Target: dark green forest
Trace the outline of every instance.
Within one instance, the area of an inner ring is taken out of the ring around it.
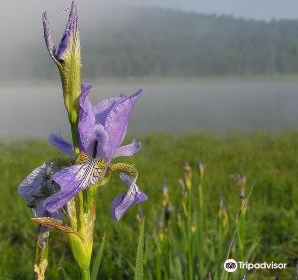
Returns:
[[[159,8],[145,8],[140,7],[128,9],[117,16],[116,23],[112,17],[104,21],[94,18],[92,26],[85,28],[81,38],[86,68],[84,74],[89,77],[96,78],[101,76],[108,77],[165,76],[178,76],[260,74],[282,74],[298,72],[298,20],[273,20],[269,22],[234,18],[230,16],[206,15]],[[44,58],[46,49],[37,49],[32,53],[34,57],[30,65],[26,64],[27,73],[39,77],[56,77],[52,67],[45,68],[47,64]]]

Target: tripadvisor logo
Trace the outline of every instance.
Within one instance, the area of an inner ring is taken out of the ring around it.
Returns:
[[[245,262],[238,262],[238,263],[234,260],[232,259],[228,259],[224,264],[224,269],[228,272],[234,272],[237,268],[239,264],[239,266],[240,269],[244,269],[248,270],[255,269],[285,269],[287,265],[287,263],[275,263],[273,262],[269,263],[265,262],[261,263],[254,263],[256,264]]]
[[[224,264],[224,269],[228,272],[234,272],[237,268],[237,263],[236,261],[232,259],[228,259]]]

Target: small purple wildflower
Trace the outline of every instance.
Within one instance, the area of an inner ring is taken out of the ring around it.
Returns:
[[[123,173],[120,173],[120,177],[129,188],[128,192],[125,194],[118,195],[112,202],[111,207],[111,214],[114,219],[118,220],[123,216],[130,206],[146,201],[148,198],[146,194],[141,191],[140,190],[136,184],[136,179],[130,177]]]

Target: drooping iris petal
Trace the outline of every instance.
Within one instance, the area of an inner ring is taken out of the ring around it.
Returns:
[[[141,149],[141,143],[134,140],[132,140],[134,141],[130,144],[124,146],[118,147],[114,155],[115,159],[117,157],[127,156],[131,156],[136,153]]]
[[[48,140],[51,144],[59,150],[66,155],[70,157],[73,157],[74,155],[74,150],[73,145],[72,145],[69,143],[59,134],[57,134],[53,133],[49,135]]]
[[[59,209],[75,196],[79,192],[89,187],[99,181],[99,180],[103,175],[104,169],[99,165],[97,160],[89,159],[86,163],[73,165],[58,172],[53,175],[52,180],[56,182],[61,187],[59,191],[46,199],[44,203],[44,207],[51,213],[55,212]]]
[[[45,179],[46,171],[46,163],[43,163],[43,164],[35,169],[23,180],[18,188],[18,191],[19,195],[25,198],[28,204],[30,204],[32,200],[32,198],[36,192],[37,189],[45,182],[46,178]]]
[[[128,176],[123,173],[120,173],[120,178],[128,185],[129,189],[127,193],[119,195],[112,201],[111,206],[111,214],[113,219],[119,220],[125,213],[128,209],[130,207],[141,202],[145,202],[148,198],[146,194],[141,191],[138,187],[135,182],[135,180],[133,180]]]
[[[110,161],[113,157],[118,147],[120,146],[125,134],[128,121],[131,114],[132,110],[136,103],[142,92],[140,89],[138,92],[124,101],[120,103],[113,108],[108,115],[104,126],[109,136],[109,144],[108,142],[109,155],[110,157],[106,160]]]
[[[23,180],[18,189],[19,195],[23,197],[26,200],[27,204],[32,210],[35,216],[38,217],[48,216],[55,217],[61,217],[60,213],[54,213],[50,215],[43,206],[43,203],[45,199],[57,191],[58,187],[51,179],[52,175],[60,169],[55,163],[44,163],[35,169]]]

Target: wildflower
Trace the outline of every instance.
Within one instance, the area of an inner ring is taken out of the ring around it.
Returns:
[[[160,240],[164,240],[165,236],[165,231],[164,226],[162,220],[162,215],[160,215],[157,220],[156,223],[156,227],[154,231],[154,235]]]
[[[162,188],[163,194],[162,198],[163,197],[162,201],[162,205],[165,207],[169,202],[169,191],[168,186],[165,182]]]
[[[122,95],[120,97],[103,100],[93,107],[89,99],[88,95],[91,88],[90,84],[82,84],[81,90],[82,94],[80,98],[80,114],[78,126],[79,126],[79,142],[80,150],[84,152],[91,158],[105,158],[108,164],[114,158],[124,156],[130,156],[139,151],[141,147],[141,143],[134,141],[130,144],[120,147],[125,137],[128,122],[131,112],[142,92],[141,90],[129,97]],[[60,136],[57,134],[51,134],[49,137],[49,142],[63,153],[71,157],[74,157],[74,147]]]
[[[224,236],[228,233],[229,219],[226,203],[225,204],[224,198],[225,197],[221,196],[219,206],[219,211],[218,215],[220,224],[220,228],[221,232]]]
[[[173,210],[173,208],[169,202],[165,207],[164,210],[164,214],[165,226],[167,227],[171,217],[171,214]]]
[[[187,189],[183,179],[180,178],[179,181],[178,181],[181,188],[181,195],[185,198],[187,195]]]
[[[45,216],[57,218],[61,215],[57,212],[49,213],[45,208],[43,204],[46,199],[51,195],[58,191],[59,187],[51,178],[58,170],[60,170],[59,166],[53,162],[45,163],[35,169],[23,180],[18,188],[18,194],[26,200],[28,207],[32,208],[35,217],[45,217]]]
[[[91,86],[85,83],[82,87],[82,94],[80,98],[80,113],[78,126],[79,136],[79,145],[82,153],[77,160],[76,164],[57,172],[52,179],[61,186],[60,191],[47,199],[44,203],[45,208],[51,212],[55,212],[71,199],[79,192],[97,183],[104,177],[113,158],[123,156],[130,156],[139,151],[141,144],[135,141],[125,146],[120,146],[124,139],[126,132],[128,121],[132,111],[141,93],[141,90],[129,97],[122,95],[117,98],[111,98],[98,103],[97,105],[93,107],[88,97]],[[71,155],[73,151],[73,146],[58,135],[52,134],[49,139],[52,144],[67,155]],[[136,190],[133,183],[129,191]],[[118,216],[122,216],[125,212],[120,211]]]
[[[191,167],[188,162],[185,162],[183,166],[184,174],[184,182],[188,190],[190,190],[192,186],[192,171]]]
[[[137,212],[136,217],[136,219],[140,228],[141,224],[142,225],[144,218],[144,213],[143,209],[141,209]]]
[[[244,188],[246,185],[246,179],[245,175],[241,174],[233,174],[230,176],[234,181],[240,188]]]
[[[80,73],[82,65],[81,64],[80,44],[78,26],[78,20],[76,7],[74,2],[72,2],[68,22],[57,51],[53,40],[53,36],[49,24],[46,11],[43,15],[44,36],[46,45],[50,56],[58,67],[60,74],[62,83],[64,99],[64,103],[69,115],[71,123],[77,123],[78,107],[77,101],[81,93],[80,86]]]
[[[114,219],[118,220],[122,217],[129,207],[135,204],[146,201],[148,198],[146,194],[139,190],[138,186],[136,184],[136,178],[131,178],[125,174],[124,173],[120,173],[120,177],[129,188],[128,192],[125,194],[118,195],[113,201],[111,205],[111,214]]]
[[[241,174],[232,174],[231,177],[235,182],[240,189],[240,205],[241,211],[245,212],[246,205],[245,192],[246,183],[246,179],[245,175]]]
[[[201,160],[200,159],[197,163],[197,167],[199,178],[202,180],[204,176],[205,167],[206,167],[205,163]]]

